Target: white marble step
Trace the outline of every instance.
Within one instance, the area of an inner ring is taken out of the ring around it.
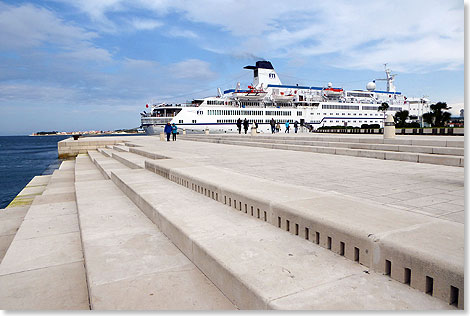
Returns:
[[[86,169],[78,172],[76,177],[85,172],[82,180],[75,183],[81,232],[87,270],[91,307],[96,310],[222,310],[237,309],[191,262],[110,180],[105,180],[89,158],[78,156],[77,165]],[[102,158],[94,160],[111,168]],[[94,174],[90,174],[85,170],[94,170]],[[102,179],[96,179],[97,173]]]
[[[447,303],[391,279],[319,246],[311,241],[279,229],[267,222],[254,216],[235,210],[212,199],[212,194],[203,195],[144,170],[129,170],[118,169],[110,171],[112,180],[178,247],[235,304],[242,309],[404,309],[454,308]],[[341,298],[352,297],[338,305],[337,291],[341,292]],[[95,159],[98,164],[103,160]]]

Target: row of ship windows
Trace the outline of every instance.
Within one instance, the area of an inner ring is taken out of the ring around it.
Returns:
[[[247,120],[249,123],[253,123],[255,121],[259,123],[263,123],[264,120],[264,123],[270,123],[270,121],[269,119],[263,120],[262,119],[258,120],[249,119]],[[238,121],[235,119],[228,119],[224,120],[217,120],[217,123],[235,123]],[[286,120],[287,119],[280,119],[275,122],[284,123],[287,121],[288,121],[293,124],[294,120],[290,119]],[[179,120],[179,124],[185,123],[184,122],[184,120]],[[192,120],[191,123],[197,123],[197,120]]]
[[[262,123],[270,123],[270,120],[266,119],[267,120],[262,120],[263,119],[257,120],[249,119],[247,120],[249,123],[253,123],[255,121],[258,123]],[[217,123],[236,123],[237,120],[233,119],[230,119],[226,120],[217,120]],[[287,119],[280,119],[275,121],[277,122],[275,123],[284,123],[288,121],[288,122],[292,123],[295,121],[291,119],[285,120]]]
[[[368,115],[372,117],[377,116],[383,117],[383,114],[379,113],[369,113],[371,114],[363,113],[365,114],[359,113],[341,113],[341,115],[346,116],[346,115],[361,116],[368,116]],[[325,113],[318,113],[318,115],[326,115],[329,113],[324,112]],[[328,114],[330,115],[334,115],[334,113],[330,113]],[[340,113],[336,113],[336,115],[340,115]],[[316,113],[310,113],[313,115]]]
[[[208,115],[237,115],[241,116],[252,115],[258,115],[279,116],[291,116],[292,112],[290,111],[272,111],[252,110],[206,110],[208,111]],[[199,115],[203,115],[205,111],[201,110],[196,112]],[[300,116],[302,115],[302,111],[297,111],[297,115]]]
[[[234,102],[232,101],[222,101],[214,100],[210,100],[206,102],[208,103],[206,104],[211,105],[234,105]]]
[[[383,121],[381,120],[376,120],[372,121],[368,120],[361,121],[363,120],[325,120],[326,123],[335,123],[333,122],[340,123],[350,122],[355,123],[380,123]],[[250,123],[252,123],[255,121],[258,123],[270,123],[270,119],[262,120],[263,119],[257,120],[250,119],[246,120]],[[224,120],[217,120],[217,123],[235,123],[238,121],[235,119],[228,119]],[[288,122],[292,123],[295,121],[292,119],[280,119],[275,121],[277,122],[275,123],[284,123],[288,121]],[[314,121],[310,121],[310,123],[320,123],[321,121],[316,120]],[[182,120],[179,120],[180,125],[181,124],[185,122]],[[197,120],[192,120],[192,123],[197,123]]]
[[[365,121],[359,120],[329,120],[325,120],[325,122],[334,123],[334,122],[339,123],[351,122],[354,123],[380,123],[383,121],[381,120],[374,120],[376,121],[368,120],[363,120]]]
[[[274,111],[248,110],[208,110],[208,115],[257,115],[280,116],[290,116],[292,112],[290,111],[282,111],[278,110]],[[337,105],[339,106],[326,105],[322,105],[323,109],[342,109],[357,110],[360,108],[357,106],[345,106]],[[377,110],[377,107],[365,106],[364,105],[363,110]],[[390,107],[389,110],[392,111],[400,111],[403,109],[400,107]],[[381,116],[381,113],[370,113],[369,116]],[[199,115],[203,115],[205,111],[200,110],[196,112]],[[302,116],[302,111],[297,111],[297,116]],[[352,113],[342,113],[342,115],[356,115]],[[360,112],[358,115],[363,115]],[[365,117],[369,114],[364,114]],[[330,115],[334,115],[331,112]],[[337,112],[336,115],[340,115]],[[326,113],[322,113],[325,115]]]
[[[322,109],[338,109],[355,110],[359,110],[359,106],[344,105],[336,104],[323,104],[322,107]],[[362,110],[372,110],[376,111],[378,110],[378,106],[362,106]],[[388,111],[401,111],[402,109],[402,107],[389,107]]]

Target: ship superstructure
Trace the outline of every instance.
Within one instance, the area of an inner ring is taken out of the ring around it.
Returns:
[[[243,68],[253,71],[253,84],[241,90],[239,82],[234,89],[219,91],[217,96],[194,100],[187,104],[156,104],[150,105],[150,112],[141,112],[141,123],[147,134],[159,134],[167,122],[174,123],[180,127],[189,130],[200,131],[208,129],[212,131],[223,132],[235,131],[237,119],[247,119],[250,123],[257,122],[259,132],[270,132],[269,122],[273,119],[283,125],[287,120],[291,123],[297,122],[301,125],[306,125],[314,129],[323,126],[360,126],[364,124],[377,124],[382,128],[384,116],[383,112],[378,111],[379,106],[384,103],[390,105],[387,114],[394,114],[398,111],[405,110],[410,111],[410,116],[419,119],[423,113],[429,112],[429,100],[424,98],[408,99],[401,92],[397,92],[394,83],[395,75],[386,67],[386,79],[379,79],[387,82],[387,91],[376,90],[375,80],[368,83],[365,90],[345,90],[330,83],[325,87],[290,85],[283,85],[278,75],[269,61],[257,61],[255,66],[247,66]]]

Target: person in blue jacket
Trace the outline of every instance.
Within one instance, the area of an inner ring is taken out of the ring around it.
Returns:
[[[173,141],[176,141],[177,129],[177,127],[174,122],[172,125],[172,134],[173,138],[172,136]]]
[[[164,129],[165,134],[166,132],[167,137],[167,141],[170,141],[170,136],[172,132],[172,128],[169,122],[168,122]]]
[[[285,125],[286,129],[285,128],[285,133],[289,133],[289,127],[290,129],[289,121],[286,121]]]

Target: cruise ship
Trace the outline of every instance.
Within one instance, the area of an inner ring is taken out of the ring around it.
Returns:
[[[270,121],[273,119],[283,127],[286,121],[293,123],[297,121],[299,126],[306,126],[310,131],[325,126],[347,126],[360,127],[365,124],[369,125],[376,124],[383,128],[384,114],[377,109],[384,103],[388,103],[389,107],[386,113],[394,115],[397,111],[408,110],[411,118],[420,123],[423,113],[429,112],[429,100],[425,98],[408,98],[396,90],[394,83],[395,76],[385,63],[385,70],[386,78],[374,80],[366,84],[366,90],[345,90],[330,83],[323,87],[313,86],[286,85],[282,83],[270,61],[257,61],[254,66],[247,66],[243,68],[253,71],[253,83],[244,90],[238,82],[235,89],[229,89],[222,92],[219,87],[217,96],[196,99],[189,103],[181,104],[146,104],[146,110],[141,113],[141,126],[147,134],[160,134],[168,122],[176,124],[181,130],[194,131],[231,132],[237,131],[236,121],[247,119],[251,126],[255,121],[258,126],[258,132],[265,133],[271,133]],[[375,90],[377,80],[385,81],[387,85],[386,91]]]

